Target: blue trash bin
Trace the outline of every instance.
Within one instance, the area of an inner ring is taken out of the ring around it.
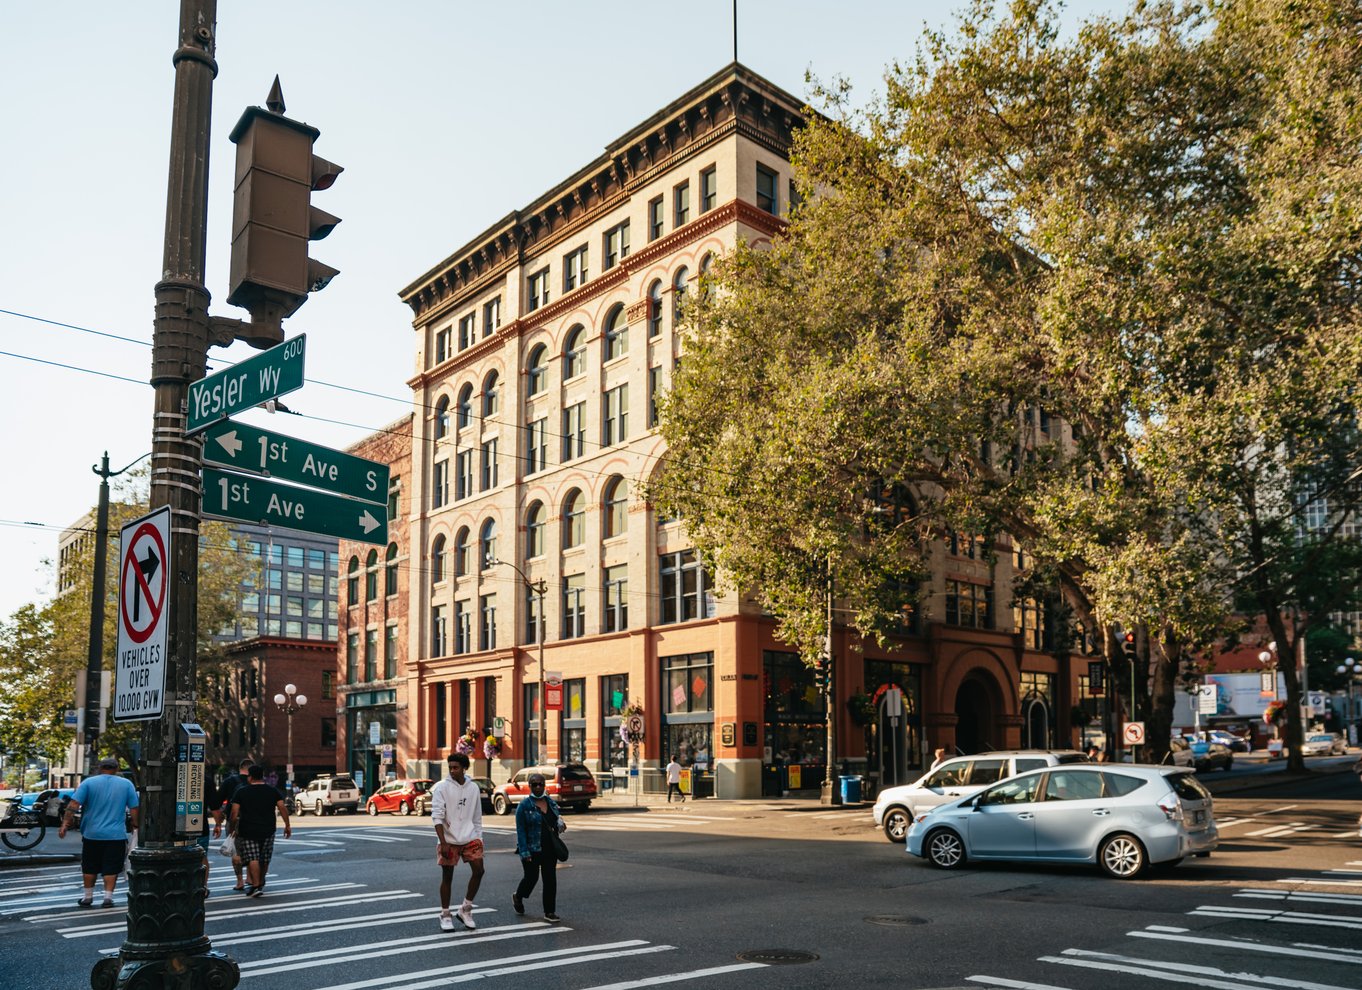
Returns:
[[[862,803],[862,787],[863,777],[859,775],[839,776],[841,798],[843,805],[858,804]]]

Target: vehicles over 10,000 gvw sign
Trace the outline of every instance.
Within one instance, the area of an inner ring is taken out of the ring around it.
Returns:
[[[166,664],[171,540],[169,507],[163,507],[122,527],[119,548],[118,642],[114,678],[113,718],[115,722],[147,720],[160,717],[163,711]]]

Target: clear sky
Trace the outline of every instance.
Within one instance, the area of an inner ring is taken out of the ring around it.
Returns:
[[[731,0],[660,3],[417,0],[300,2],[296,0],[220,0],[211,148],[207,280],[218,316],[246,317],[226,303],[234,149],[226,137],[246,105],[263,105],[275,72],[281,77],[288,115],[320,128],[316,153],[347,168],[334,187],[313,201],[344,222],[310,253],[342,273],[286,323],[287,334],[308,333],[307,386],[284,399],[291,409],[354,427],[253,410],[244,421],[323,444],[344,447],[408,411],[415,352],[410,312],[396,293],[476,234],[593,160],[613,140],[732,60]],[[96,503],[98,480],[90,469],[107,449],[115,471],[150,450],[152,399],[149,377],[154,287],[161,263],[178,1],[45,0],[33,3],[0,2],[0,121],[0,471],[0,616],[50,596],[57,535]],[[850,79],[861,102],[879,92],[885,65],[910,58],[924,25],[946,26],[957,3],[880,0],[739,0],[738,59],[798,97],[807,95],[805,72]],[[1124,10],[1120,0],[1071,0],[1065,20]],[[255,352],[238,345],[209,354],[217,367]],[[330,386],[343,385],[392,396],[392,401],[356,395]],[[115,340],[53,323],[134,339]]]

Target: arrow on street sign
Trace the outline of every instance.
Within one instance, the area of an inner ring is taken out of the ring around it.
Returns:
[[[389,483],[389,466],[336,450],[239,423],[224,421],[212,426],[205,432],[203,458],[206,463],[320,488],[329,492],[380,504],[386,503]]]
[[[203,473],[203,514],[219,518],[287,528],[361,542],[382,544],[387,542],[388,522],[386,505],[361,501],[319,491],[295,487],[248,475],[234,474],[205,466]]]
[[[237,364],[192,383],[189,388],[189,415],[185,435],[193,435],[230,416],[302,387],[304,378],[305,335],[299,335]]]

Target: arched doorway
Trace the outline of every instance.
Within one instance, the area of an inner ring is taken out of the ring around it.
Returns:
[[[958,717],[956,728],[956,745],[959,750],[967,754],[1002,748],[998,742],[992,738],[996,715],[988,687],[979,676],[970,676],[965,679],[958,690],[955,701],[955,710]]]

